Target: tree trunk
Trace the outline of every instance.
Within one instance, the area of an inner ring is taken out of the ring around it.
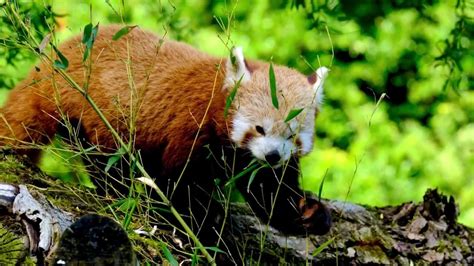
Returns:
[[[474,264],[474,230],[456,222],[458,210],[453,197],[447,197],[440,194],[435,190],[428,190],[420,203],[409,202],[400,205],[379,208],[338,201],[326,201],[332,212],[333,226],[330,233],[324,236],[286,236],[260,222],[245,204],[233,203],[231,209],[231,229],[223,233],[227,240],[237,241],[242,247],[243,256],[247,262],[267,264],[287,263],[298,264],[308,263],[329,264],[341,263],[346,264],[397,264],[407,265],[411,263],[422,264]],[[59,237],[70,224],[83,214],[93,212],[98,199],[85,189],[71,187],[51,179],[22,157],[3,151],[0,155],[0,199],[0,241],[0,263],[30,263],[52,260]],[[161,250],[161,258],[169,259],[165,251]],[[156,251],[156,247],[149,247],[145,249]],[[141,241],[145,246],[148,241]],[[176,255],[179,261],[181,255]]]

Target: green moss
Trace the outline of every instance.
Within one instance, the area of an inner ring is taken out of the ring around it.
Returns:
[[[2,224],[0,224],[0,265],[14,265],[20,262],[25,256],[25,247],[21,239],[15,234],[9,231],[8,229],[4,228]]]
[[[29,162],[27,158],[24,158],[20,156],[11,154],[9,150],[0,150],[0,182],[4,182],[13,184],[24,183],[29,183],[25,181],[45,178],[41,171],[36,171],[37,168]]]

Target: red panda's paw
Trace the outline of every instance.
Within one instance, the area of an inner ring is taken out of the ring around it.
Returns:
[[[298,205],[300,212],[301,216],[300,221],[303,228],[310,234],[323,235],[329,232],[332,223],[331,218],[330,212],[323,203],[316,199],[308,197],[304,198],[301,198]]]

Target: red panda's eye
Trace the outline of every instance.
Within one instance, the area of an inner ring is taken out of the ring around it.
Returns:
[[[263,128],[264,127],[258,126],[255,127],[255,128],[258,133],[264,136],[265,136],[265,132]]]

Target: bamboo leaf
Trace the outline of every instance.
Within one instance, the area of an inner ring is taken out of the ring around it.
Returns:
[[[290,111],[286,118],[284,122],[285,122],[285,123],[290,121],[302,112],[304,108],[299,108],[301,109],[294,109],[290,110]]]
[[[232,184],[237,180],[243,176],[251,171],[255,170],[258,166],[257,164],[252,164],[236,175],[229,180],[225,185],[226,186],[228,186]]]
[[[89,24],[85,26],[82,41],[85,45],[85,49],[83,57],[83,62],[87,59],[90,54],[91,50],[96,38],[98,32],[99,24],[93,27],[93,26],[90,22]]]
[[[269,74],[270,88],[271,95],[272,101],[273,106],[277,109],[279,108],[279,105],[277,95],[277,91],[275,75],[272,62],[270,62]]]
[[[121,155],[120,154],[116,154],[110,157],[109,158],[107,162],[107,164],[105,168],[105,172],[107,173],[111,168],[111,167],[115,165],[121,157]]]
[[[260,169],[267,167],[268,167],[268,164],[266,164],[254,170],[251,174],[249,178],[249,180],[247,186],[247,193],[250,193],[250,187],[254,180],[256,176],[256,175]]]
[[[105,170],[106,174],[111,168],[111,167],[115,165],[122,156],[126,153],[124,148],[122,146],[116,153],[109,157],[109,158],[106,165]]]
[[[92,23],[87,24],[84,28],[84,29],[82,41],[83,44],[86,44],[88,41],[90,37],[92,31],[92,27],[93,27]]]
[[[65,70],[68,67],[69,63],[66,57],[54,46],[53,47],[53,48],[58,56],[59,58],[59,60],[55,60],[53,64],[54,67]]]
[[[224,117],[226,118],[228,114],[228,111],[236,95],[237,91],[238,87],[239,88],[242,78],[243,80],[243,75],[235,84],[229,95],[226,99],[226,103],[224,111]]]
[[[117,32],[113,35],[112,39],[115,41],[119,40],[121,38],[126,35],[130,32],[135,28],[138,26],[136,25],[132,25],[134,26],[126,26],[122,28]]]

